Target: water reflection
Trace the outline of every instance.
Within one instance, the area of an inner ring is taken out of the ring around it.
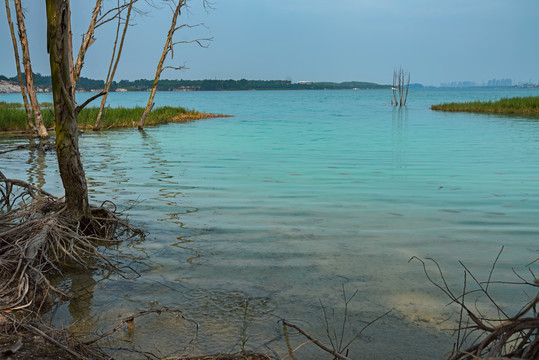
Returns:
[[[75,323],[86,321],[91,318],[92,309],[91,308],[93,304],[92,302],[94,295],[94,290],[97,283],[95,280],[91,271],[79,271],[81,272],[70,273],[69,278],[71,283],[71,287],[69,293],[72,297],[69,302],[68,309],[71,316]]]
[[[406,149],[406,134],[408,119],[408,108],[394,108],[392,112],[392,159],[393,165],[397,168],[402,168],[406,166],[403,159]]]
[[[195,260],[200,258],[202,253],[193,247],[186,246],[186,244],[188,244],[192,242],[192,240],[190,240],[186,237],[181,236],[176,239],[179,241],[170,245],[182,249],[187,250],[193,253],[194,255],[190,257],[187,258],[186,262],[190,264],[195,264]]]
[[[46,150],[49,146],[49,139],[37,139],[31,138],[29,141],[28,154],[28,158],[26,162],[28,164],[28,168],[27,172],[28,176],[28,182],[40,188],[43,188],[45,184],[45,175],[47,167],[45,156],[46,156]]]

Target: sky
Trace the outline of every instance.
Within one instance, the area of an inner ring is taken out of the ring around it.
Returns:
[[[202,0],[188,0],[188,7],[179,20],[182,24],[205,24],[195,28],[186,28],[176,32],[176,40],[190,40],[200,38],[213,38],[206,49],[193,44],[182,44],[176,47],[173,59],[168,60],[167,65],[186,66],[182,71],[166,70],[161,78],[176,79],[282,79],[294,81],[364,81],[386,84],[392,83],[393,69],[400,67],[411,73],[411,82],[434,86],[453,81],[474,81],[481,84],[491,79],[511,78],[515,82],[539,82],[539,20],[539,0],[235,0],[211,0],[211,9],[202,7]],[[142,1],[139,8],[146,14],[137,14],[129,30],[115,80],[153,79],[156,66],[162,51],[173,12],[157,0],[153,0],[155,8]],[[46,24],[44,0],[22,0],[26,10],[26,20],[33,70],[45,75],[50,74],[46,49]],[[96,34],[97,41],[89,49],[81,76],[104,80],[108,69],[115,29],[112,23],[99,29]],[[4,5],[0,9],[0,74],[13,77],[16,72]],[[88,25],[95,0],[71,0],[74,41],[76,49]],[[108,0],[104,4],[109,8],[116,2]]]

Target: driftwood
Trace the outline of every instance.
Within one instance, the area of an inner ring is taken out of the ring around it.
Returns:
[[[452,351],[448,359],[453,360],[504,359],[539,359],[539,320],[537,309],[539,302],[539,293],[533,298],[515,315],[511,316],[498,305],[489,290],[489,285],[493,284],[492,275],[497,262],[503,250],[503,246],[493,265],[487,280],[483,282],[479,281],[467,267],[461,262],[464,269],[464,285],[461,293],[456,293],[451,290],[446,281],[440,267],[437,262],[431,259],[426,259],[432,262],[441,281],[435,281],[428,272],[425,261],[414,257],[412,259],[420,261],[428,280],[446,294],[452,302],[460,308],[459,324],[456,333],[457,338]],[[481,294],[496,310],[499,317],[493,319],[482,313],[478,308],[476,303],[467,299],[473,294]],[[521,281],[516,283],[501,283],[507,286],[514,285],[523,285],[538,289],[539,281],[535,276],[530,268],[530,272],[534,280],[530,282],[515,272]],[[471,290],[467,288],[468,277],[471,277],[475,288]],[[471,307],[469,302],[474,303]]]
[[[295,329],[313,343],[323,350],[331,354],[336,358],[342,360],[351,360],[351,359],[345,356],[338,353],[334,350],[329,347],[319,340],[315,338],[310,335],[305,331],[298,326],[287,321],[283,319],[282,322],[284,326],[293,328]]]
[[[376,322],[390,313],[390,310],[380,316],[369,322],[357,332],[353,333],[349,327],[350,323],[350,317],[348,305],[358,293],[358,289],[350,296],[347,295],[344,283],[342,289],[343,303],[344,307],[342,317],[338,326],[339,321],[336,321],[334,313],[331,319],[321,299],[320,304],[324,319],[324,329],[330,345],[327,345],[304,330],[297,325],[289,322],[284,319],[280,319],[283,326],[283,331],[288,351],[288,355],[293,360],[297,360],[293,353],[299,348],[309,343],[313,343],[321,349],[330,354],[336,359],[341,360],[352,360],[349,357],[349,349],[353,342],[357,340],[362,335],[364,331]],[[288,336],[287,326],[295,329],[309,341],[300,345],[294,349],[292,349]],[[353,336],[346,336],[351,332]],[[359,358],[353,357],[357,360]]]

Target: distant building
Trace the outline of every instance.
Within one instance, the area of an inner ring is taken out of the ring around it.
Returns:
[[[512,85],[512,79],[503,79],[499,80],[497,79],[493,79],[488,81],[487,86],[492,87],[511,87]]]
[[[441,83],[440,85],[441,87],[458,88],[466,88],[483,86],[494,87],[509,87],[513,86],[512,79],[490,79],[487,83],[479,84],[475,82],[471,81],[460,81],[458,82],[454,81],[450,83]]]
[[[456,82],[454,81],[450,83],[443,83],[439,86],[443,87],[460,88],[467,88],[480,86],[478,84],[472,81],[462,81]]]
[[[298,81],[297,84],[310,85],[312,84],[312,81]]]

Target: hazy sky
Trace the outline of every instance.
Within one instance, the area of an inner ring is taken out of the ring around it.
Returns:
[[[539,0],[261,0],[212,0],[213,10],[204,10],[200,5],[203,0],[189,0],[190,10],[179,20],[190,24],[203,23],[207,26],[179,33],[177,39],[214,37],[208,49],[202,49],[194,45],[181,45],[175,51],[174,63],[188,66],[186,70],[165,72],[163,78],[208,79],[279,79],[321,81],[346,81],[350,80],[391,83],[394,68],[400,66],[411,72],[412,81],[436,86],[443,82],[469,80],[481,83],[493,78],[511,78],[515,81],[539,82]],[[156,65],[162,50],[172,14],[169,8],[152,9],[144,5],[147,15],[136,17],[134,26],[129,30],[116,80],[125,79],[153,78]],[[46,52],[45,0],[22,0],[27,9],[26,24],[28,29],[34,72],[48,74],[48,56]],[[98,30],[96,43],[90,48],[82,76],[99,79],[105,78],[110,57],[114,24]],[[11,76],[16,75],[4,4],[0,8],[0,74]],[[78,42],[88,24],[94,0],[72,0],[74,42]],[[116,2],[106,1],[107,6]]]

